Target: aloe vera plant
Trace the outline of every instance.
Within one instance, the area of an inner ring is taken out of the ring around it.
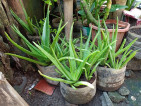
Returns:
[[[49,19],[49,8],[48,6],[47,16],[45,20],[43,29],[42,36],[39,38],[41,38],[41,42],[39,43],[38,44],[46,51],[50,53],[52,53],[52,49],[53,49],[55,53],[56,53],[58,58],[62,57],[63,56],[67,55],[68,51],[68,47],[66,47],[65,43],[64,45],[65,39],[62,39],[62,43],[60,44],[58,43],[59,37],[60,34],[62,30],[65,26],[64,24],[62,27],[62,22],[61,20],[57,31],[58,32],[56,32],[54,37],[53,38],[53,42],[50,42],[50,34],[51,36],[50,32]],[[22,47],[13,41],[5,31],[5,34],[10,42],[19,49],[29,55],[35,58],[36,58],[36,60],[26,57],[21,56],[19,55],[8,53],[6,53],[6,54],[18,57],[19,58],[32,62],[37,64],[45,66],[51,64],[51,63],[50,59],[45,56],[44,53],[40,52],[40,50],[26,39],[22,33],[17,29],[19,28],[15,28],[17,27],[13,25],[12,28],[17,34],[20,38],[21,37],[26,44],[29,49],[29,50]],[[51,45],[52,48],[50,48]]]
[[[134,43],[137,39],[133,40],[129,45],[125,46],[126,40],[125,38],[124,40],[120,47],[118,51],[116,53],[116,42],[115,42],[111,45],[109,49],[106,53],[105,55],[107,56],[101,63],[101,65],[105,66],[105,65],[109,67],[109,68],[120,69],[122,68],[136,55],[136,51],[134,51],[130,50],[130,48]],[[110,44],[112,42],[117,40],[118,24],[118,20],[117,18],[117,22],[115,31],[113,30],[112,38],[110,38],[110,34],[109,33],[106,25],[104,21],[105,30],[102,30],[102,34],[100,34],[100,36],[97,37],[98,41],[98,45],[97,47],[100,51],[104,49],[105,47],[106,46]],[[104,39],[101,39],[101,35],[103,38]],[[121,56],[119,59],[120,54]],[[113,28],[114,30],[114,25]]]
[[[87,43],[83,44],[82,33],[81,34],[80,47],[75,47],[75,46],[72,41],[72,31],[73,27],[72,25],[70,33],[69,46],[69,56],[66,56],[59,59],[57,58],[56,54],[53,49],[52,50],[53,55],[43,49],[41,46],[35,43],[33,43],[37,46],[41,53],[42,53],[47,57],[45,58],[49,58],[52,62],[52,63],[59,69],[55,71],[59,72],[62,76],[62,78],[53,78],[43,74],[39,71],[40,75],[41,75],[44,77],[54,81],[59,81],[68,84],[74,88],[79,86],[81,85],[85,85],[91,87],[89,88],[94,88],[93,85],[88,82],[93,76],[93,75],[96,70],[96,68],[100,63],[103,59],[102,56],[109,48],[114,42],[111,43],[104,48],[101,52],[95,48],[94,47],[94,41],[95,43],[96,39],[93,40],[91,44],[90,45],[91,32],[89,36],[89,37],[86,42]],[[83,74],[84,74],[87,81],[80,81],[80,79]],[[52,44],[51,47],[52,48]],[[92,28],[91,29],[92,31]]]

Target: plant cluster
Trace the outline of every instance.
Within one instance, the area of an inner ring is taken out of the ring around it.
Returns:
[[[100,19],[97,23],[98,27],[98,31],[94,39],[91,42],[91,36],[92,28],[91,28],[89,36],[85,43],[83,43],[83,38],[81,32],[80,42],[80,46],[76,46],[74,40],[72,39],[73,25],[72,25],[70,33],[70,38],[68,43],[64,37],[63,39],[59,36],[66,24],[62,26],[62,19],[60,22],[58,29],[55,33],[55,36],[51,35],[50,31],[49,18],[49,7],[48,5],[47,15],[46,19],[45,17],[43,28],[41,32],[42,36],[40,36],[41,41],[37,43],[33,42],[33,43],[29,42],[19,30],[16,26],[13,25],[12,28],[18,35],[21,39],[22,38],[27,45],[29,49],[26,49],[22,47],[15,42],[9,37],[7,33],[5,33],[5,34],[10,42],[19,49],[29,55],[33,57],[33,59],[14,54],[9,53],[5,53],[13,56],[41,65],[46,66],[52,64],[53,64],[58,68],[55,71],[61,74],[61,78],[54,78],[43,74],[39,71],[40,75],[51,80],[63,82],[70,85],[71,87],[75,88],[81,85],[85,85],[91,88],[94,88],[92,84],[88,82],[88,81],[92,79],[93,75],[95,72],[98,65],[107,66],[111,68],[117,69],[121,69],[123,67],[135,56],[136,52],[136,51],[132,52],[132,50],[129,50],[132,45],[136,40],[136,39],[128,45],[129,46],[124,47],[126,40],[124,40],[119,50],[116,53],[116,45],[118,26],[118,18],[117,21],[116,28],[113,32],[112,38],[110,38],[110,35],[106,26],[105,21],[103,21],[103,24],[105,28],[101,30]],[[107,11],[105,16],[103,17],[107,17],[107,12],[109,11],[110,4],[111,0],[108,0],[107,5],[108,6],[109,5],[106,9]],[[81,81],[81,76],[85,76],[86,81]],[[122,54],[121,58],[117,57]],[[82,0],[84,1],[83,7],[84,5],[86,0]],[[87,9],[87,5],[85,9],[86,11]],[[101,4],[105,1],[103,0],[103,1]],[[52,37],[52,41],[50,40]],[[89,0],[88,1],[91,3]],[[23,27],[25,26],[24,24]],[[97,41],[97,46],[96,44]]]
[[[64,24],[62,27],[62,22],[61,20],[57,31],[58,32],[56,32],[54,37],[52,34],[53,42],[50,41],[51,37],[49,21],[49,8],[48,6],[47,18],[46,16],[43,28],[43,30],[41,38],[40,36],[41,40],[42,41],[37,43],[46,51],[50,53],[52,53],[52,49],[53,49],[57,56],[59,58],[66,55],[68,52],[67,44],[64,44],[65,39],[62,39],[62,43],[60,44],[58,43],[59,37],[60,34],[62,30],[65,26]],[[14,46],[15,46],[22,51],[31,56],[37,59],[37,60],[32,59],[25,57],[14,54],[8,53],[6,54],[10,55],[15,56],[19,58],[24,59],[31,62],[45,66],[51,64],[51,61],[41,52],[40,51],[38,48],[28,41],[15,25],[13,25],[12,28],[18,35],[19,37],[23,39],[23,40],[26,44],[29,49],[29,50],[22,47],[15,42],[9,37],[7,33],[5,33],[5,34],[9,40],[10,41],[12,42]]]
[[[112,38],[110,38],[110,34],[108,30],[105,21],[104,24],[104,30],[103,28],[100,32],[101,27],[100,29],[100,21],[98,22],[99,26],[98,24],[99,28],[98,27],[99,31],[98,29],[99,36],[98,34],[97,40],[98,46],[95,47],[99,49],[98,50],[102,51],[105,47],[106,46],[113,42],[114,43],[110,46],[108,51],[106,52],[105,52],[104,56],[105,58],[101,63],[100,65],[104,66],[108,66],[110,68],[116,69],[120,69],[124,67],[136,54],[137,51],[134,51],[130,50],[130,48],[134,43],[137,39],[133,40],[129,45],[125,46],[126,40],[125,38],[119,49],[116,52],[116,42],[117,38],[118,26],[118,18],[117,21],[115,32],[114,29],[114,25],[113,28]]]

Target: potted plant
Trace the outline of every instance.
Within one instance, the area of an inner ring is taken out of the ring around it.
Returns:
[[[5,33],[5,34],[10,42],[19,49],[24,52],[28,55],[33,57],[34,58],[30,58],[14,54],[9,53],[5,53],[8,55],[15,56],[22,59],[27,60],[27,61],[35,63],[43,73],[53,77],[56,77],[61,76],[55,71],[51,72],[52,68],[54,70],[55,68],[49,65],[53,65],[49,58],[48,58],[35,46],[27,40],[21,32],[17,29],[15,25],[13,25],[12,28],[17,34],[26,44],[28,48],[29,49],[26,49],[22,47],[16,43],[10,38],[6,32]],[[57,56],[57,58],[60,58],[66,55],[67,55],[68,51],[68,46],[66,44],[65,39],[62,39],[61,43],[58,43],[59,39],[59,36],[62,30],[65,26],[64,24],[62,27],[62,22],[61,20],[57,31],[54,36],[51,37],[50,34],[49,17],[49,8],[48,6],[47,17],[45,19],[43,29],[42,36],[40,37],[41,39],[41,41],[37,43],[44,49],[44,50],[50,53],[52,53],[52,49],[53,49]],[[58,82],[53,82],[47,79],[48,82],[52,84],[58,84]],[[52,38],[53,41],[51,43],[51,38]],[[48,67],[49,66],[51,67]],[[51,70],[48,70],[49,69]]]
[[[130,48],[134,43],[137,39],[135,39],[130,43],[126,46],[125,47],[126,40],[125,38],[121,46],[117,52],[116,51],[116,44],[118,29],[118,19],[117,22],[115,32],[113,30],[113,34],[111,39],[107,27],[105,23],[104,22],[105,30],[102,30],[102,35],[101,35],[100,30],[100,21],[99,24],[99,29],[98,33],[100,34],[97,39],[98,39],[98,44],[97,49],[98,47],[100,51],[104,49],[107,44],[108,46],[110,42],[114,42],[109,48],[108,52],[105,53],[105,54],[107,57],[101,62],[99,67],[97,69],[97,85],[99,89],[106,91],[114,91],[120,88],[121,86],[124,82],[124,80],[126,68],[127,63],[136,55],[136,51],[134,51],[130,50]],[[104,38],[101,40],[101,36]],[[113,28],[114,30],[114,27]]]
[[[112,3],[112,1],[110,0],[104,0],[107,2],[106,5],[106,6],[103,12],[100,12],[99,9],[95,8],[95,10],[99,11],[97,12],[98,14],[96,15],[97,14],[93,14],[89,11],[89,7],[88,7],[86,2],[85,0],[81,0],[82,5],[84,10],[87,17],[91,23],[90,22],[89,26],[92,26],[93,30],[92,31],[92,39],[94,38],[98,29],[98,20],[97,22],[99,14],[104,13],[103,14],[103,19],[101,20],[101,24],[102,28],[104,26],[104,22],[106,21],[106,25],[109,27],[108,30],[110,33],[110,37],[112,37],[113,28],[111,27],[114,25],[116,25],[117,21],[115,20],[107,19],[109,15],[109,13],[112,8],[111,9]],[[117,49],[119,48],[122,41],[123,37],[125,33],[126,32],[127,32],[130,26],[130,24],[125,22],[119,21],[119,26],[117,27],[119,27],[117,39]],[[98,2],[98,6],[102,6],[99,4]],[[99,2],[103,3],[102,1]],[[121,8],[123,8],[122,6]],[[124,8],[126,8],[125,6]]]
[[[57,58],[55,53],[53,49],[52,48],[52,53],[54,54],[51,54],[46,51],[40,46],[38,44],[34,43],[40,50],[40,52],[44,53],[44,55],[51,60],[53,64],[57,67],[58,70],[55,70],[60,73],[62,78],[53,78],[43,74],[39,71],[40,75],[41,75],[44,77],[54,81],[60,81],[60,89],[63,96],[68,102],[75,104],[84,104],[88,102],[92,99],[95,94],[96,90],[96,74],[94,74],[96,70],[96,68],[99,64],[103,58],[101,58],[104,53],[108,50],[109,46],[105,47],[100,53],[100,51],[95,49],[94,47],[94,43],[88,43],[90,42],[91,34],[89,36],[85,44],[83,44],[82,33],[81,34],[80,46],[79,47],[75,47],[75,46],[72,42],[72,33],[73,25],[71,28],[69,43],[69,56],[66,56],[59,59]],[[95,42],[96,38],[92,41]],[[112,45],[112,42],[111,44],[108,45]],[[83,86],[84,85],[86,86]]]

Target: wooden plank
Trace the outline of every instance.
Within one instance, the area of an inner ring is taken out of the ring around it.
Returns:
[[[67,22],[67,25],[65,27],[65,31],[66,39],[69,40],[70,32],[71,27],[73,20],[73,0],[64,0],[64,19],[66,24]]]
[[[0,106],[29,106],[23,99],[14,89],[8,82],[4,77],[5,76],[1,73],[3,72],[0,72]]]

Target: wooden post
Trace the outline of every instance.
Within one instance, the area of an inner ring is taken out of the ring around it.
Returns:
[[[0,106],[29,106],[25,101],[14,89],[8,82],[4,77],[5,76],[1,73],[3,72],[0,72]]]
[[[73,22],[73,0],[64,0],[64,20],[66,24],[67,22],[67,25],[65,27],[65,31],[66,39],[69,40],[70,32],[71,26]]]

